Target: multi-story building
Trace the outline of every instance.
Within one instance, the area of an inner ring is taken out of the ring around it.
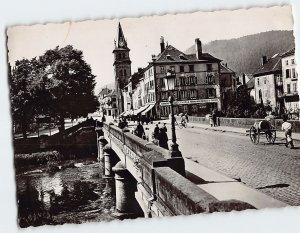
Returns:
[[[227,64],[221,64],[220,67],[220,89],[222,106],[225,110],[231,102],[229,101],[233,99],[231,98],[235,95],[237,87],[236,84],[236,76],[235,72],[228,67]]]
[[[100,111],[103,115],[112,116],[116,116],[117,114],[117,94],[115,90],[112,90],[107,88],[103,88],[99,93],[98,95],[100,106]]]
[[[175,103],[174,110],[175,114],[182,113],[187,113],[190,115],[204,115],[215,109],[221,110],[222,102],[220,83],[221,65],[220,60],[207,53],[203,53],[200,39],[195,39],[196,47],[196,54],[186,54],[182,52],[170,45],[165,46],[164,39],[165,38],[161,37],[160,44],[161,51],[157,56],[152,54],[152,60],[146,68],[140,70],[139,77],[139,82],[131,90],[134,112],[136,114],[145,114],[155,118],[170,115],[170,104],[167,98],[172,94],[175,98]],[[175,90],[167,92],[164,80],[168,72],[175,76],[176,80],[175,85]],[[227,75],[232,78],[232,71],[223,67],[223,82],[232,87],[236,85],[231,80],[229,83]],[[224,88],[222,91],[226,92],[228,87]],[[129,97],[129,93],[123,95]]]
[[[255,100],[257,104],[261,103],[270,105],[275,111],[279,113],[282,112],[283,106],[283,92],[282,71],[281,58],[280,54],[276,54],[269,59],[265,56],[263,56],[261,62],[261,66],[254,74],[254,78]]]
[[[284,106],[286,111],[294,118],[300,119],[299,118],[299,103],[298,82],[298,75],[296,70],[295,49],[296,48],[293,48],[285,53],[281,56],[282,60],[282,66],[283,88],[283,92]]]

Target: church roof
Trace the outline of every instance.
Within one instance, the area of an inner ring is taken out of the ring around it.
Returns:
[[[221,60],[214,57],[208,53],[202,53],[202,54],[199,59],[197,58],[196,54],[186,54],[180,51],[171,45],[168,45],[163,52],[158,55],[156,60],[154,61],[157,62],[197,62],[201,61],[206,62],[220,62]]]
[[[127,42],[124,36],[124,34],[120,23],[119,21],[118,27],[117,40],[116,44],[116,48],[121,49],[128,49],[127,44]]]

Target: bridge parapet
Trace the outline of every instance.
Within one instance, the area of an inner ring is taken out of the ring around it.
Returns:
[[[184,161],[182,157],[174,158],[170,157],[168,151],[136,136],[115,126],[104,123],[103,127],[104,135],[111,147],[127,169],[137,181],[137,193],[136,197],[138,201],[145,213],[156,216],[189,215],[199,213],[205,213],[217,211],[230,211],[219,201],[215,197],[185,178]],[[235,206],[241,206],[242,203],[235,201]],[[245,207],[239,207],[240,210]]]

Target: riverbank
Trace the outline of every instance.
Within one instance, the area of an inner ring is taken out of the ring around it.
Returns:
[[[27,166],[16,169],[16,176],[18,207],[18,223],[21,228],[32,226],[49,225],[58,225],[66,223],[77,223],[107,221],[114,220],[113,214],[115,211],[115,191],[114,180],[106,179],[102,179],[103,168],[95,159],[90,158],[86,159],[80,159],[63,161],[58,163],[60,169],[56,171],[48,170],[48,164],[36,166]]]
[[[19,167],[33,165],[39,165],[46,164],[50,162],[57,162],[74,159],[89,158],[97,158],[96,151],[89,151],[75,149],[66,151],[61,149],[62,150],[57,150],[43,151],[31,153],[19,153],[14,156],[15,167]]]

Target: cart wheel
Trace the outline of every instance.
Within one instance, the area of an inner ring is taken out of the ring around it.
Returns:
[[[274,128],[270,128],[272,129],[268,132],[266,132],[266,138],[268,142],[274,144],[276,139],[276,130]]]
[[[258,144],[259,142],[259,138],[260,134],[258,130],[253,126],[251,126],[250,131],[250,138],[252,143],[254,144]]]

